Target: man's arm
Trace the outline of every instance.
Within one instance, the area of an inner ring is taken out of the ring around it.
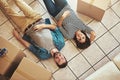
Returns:
[[[68,11],[65,11],[58,21],[57,24],[60,28],[61,27],[64,19],[69,16],[70,12],[71,11],[66,10]]]
[[[35,55],[39,58],[42,59],[47,59],[51,57],[51,55],[45,48],[41,48],[37,46],[31,44],[25,40],[23,39],[22,38],[16,30],[13,30],[13,34],[16,38],[18,41],[19,41],[27,48]]]
[[[54,30],[56,27],[56,25],[50,24],[39,24],[37,25],[32,29],[36,30],[49,29]]]
[[[20,41],[20,43],[22,43],[27,49],[30,45],[31,44],[23,39],[22,38],[16,30],[13,30],[13,34],[18,41]]]

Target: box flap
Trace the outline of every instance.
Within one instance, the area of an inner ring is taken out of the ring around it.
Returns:
[[[104,10],[106,10],[110,4],[110,0],[81,0],[83,1],[90,4],[95,6]]]

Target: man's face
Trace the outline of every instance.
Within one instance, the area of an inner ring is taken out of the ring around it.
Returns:
[[[79,30],[76,32],[76,36],[77,40],[81,43],[84,43],[86,39],[85,35]]]
[[[56,63],[60,65],[66,62],[66,60],[64,56],[60,53],[55,53],[54,55],[54,59]]]

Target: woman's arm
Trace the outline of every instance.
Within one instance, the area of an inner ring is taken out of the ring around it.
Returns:
[[[69,16],[70,12],[68,9],[67,11],[65,11],[58,21],[57,24],[60,28],[61,27],[64,19],[68,16]]]
[[[95,39],[96,35],[94,31],[91,31],[90,34],[90,40],[91,42]]]

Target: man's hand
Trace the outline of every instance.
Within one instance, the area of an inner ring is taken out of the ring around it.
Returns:
[[[49,29],[54,30],[56,27],[56,25],[50,24],[40,24],[35,26],[34,25],[33,30],[37,31],[36,30]]]
[[[34,31],[41,30],[44,28],[45,24],[40,24],[33,27],[33,29]]]

